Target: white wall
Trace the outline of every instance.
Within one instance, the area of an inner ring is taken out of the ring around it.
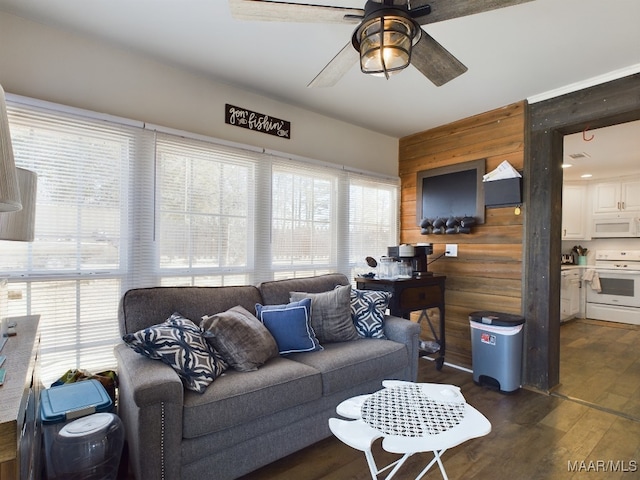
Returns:
[[[577,245],[588,249],[587,254],[587,261],[588,265],[593,265],[595,262],[595,252],[599,250],[640,250],[640,239],[636,238],[598,238],[600,239],[582,240],[568,240],[562,241],[562,253],[571,253],[573,247]]]
[[[105,43],[79,36],[0,12],[0,83],[7,92],[218,138],[386,175],[398,176],[398,139],[364,129],[232,87]],[[291,140],[284,139],[224,124],[224,103],[229,103],[291,122]]]

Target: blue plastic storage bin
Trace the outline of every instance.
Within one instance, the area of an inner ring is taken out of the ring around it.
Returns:
[[[53,387],[41,391],[41,418],[44,425],[56,424],[98,412],[109,412],[112,407],[112,402],[104,387],[96,380],[87,380]]]

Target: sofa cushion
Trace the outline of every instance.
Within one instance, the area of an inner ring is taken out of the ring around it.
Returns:
[[[299,301],[306,298],[311,298],[311,324],[316,335],[320,343],[351,341],[359,338],[358,333],[352,321],[350,303],[350,295],[351,285],[342,286],[338,285],[334,290],[320,293],[291,292],[291,301]]]
[[[280,411],[318,399],[322,396],[322,383],[319,372],[312,367],[280,357],[269,361],[258,370],[251,372],[238,372],[230,369],[221,377],[202,395],[195,395],[185,391],[183,415],[183,437],[193,438],[247,423],[258,418],[263,418]]]
[[[385,339],[383,324],[386,312],[391,296],[389,292],[373,290],[365,290],[351,289],[350,296],[351,303],[350,307],[352,319],[358,334],[363,337],[368,338],[372,338]]]
[[[137,352],[151,359],[160,360],[173,368],[179,376],[187,389],[201,393],[228,367],[223,359],[204,339],[202,330],[190,320],[176,312],[163,323],[144,329],[132,334],[127,334],[122,337],[125,343]]]
[[[199,324],[204,331],[204,337],[215,350],[220,353],[227,363],[238,371],[253,371],[270,359],[279,356],[278,347],[275,340],[266,327],[251,313],[241,306],[236,306],[224,312],[209,316],[205,316]]]
[[[346,389],[358,384],[379,378],[383,378],[408,366],[408,353],[404,344],[388,340],[372,339],[360,339],[352,342],[343,342],[327,344],[323,351],[302,354],[298,353],[292,354],[287,358],[303,363],[320,371],[322,375],[323,395],[329,395]]]
[[[256,313],[258,318],[266,327],[276,340],[280,354],[287,354],[295,352],[308,352],[322,349],[311,325],[311,299],[304,299],[300,301],[281,305],[266,305],[256,304]]]
[[[349,285],[350,283],[345,275],[336,273],[332,273],[318,276],[268,281],[260,283],[257,288],[262,296],[262,303],[266,305],[284,304],[290,302],[290,292],[297,292],[318,293],[332,290],[338,285]]]
[[[158,323],[158,319],[168,318],[172,313],[178,311],[187,318],[200,320],[203,316],[225,311],[237,305],[241,305],[249,311],[253,311],[255,304],[259,302],[264,303],[258,289],[254,286],[234,286],[204,287],[184,286],[182,287],[161,287],[141,288],[128,290],[120,300],[118,314],[119,326],[121,334],[132,333]]]

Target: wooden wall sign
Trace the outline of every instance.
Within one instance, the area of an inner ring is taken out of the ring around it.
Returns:
[[[290,122],[272,117],[246,109],[228,104],[225,104],[225,123],[231,125],[237,126],[251,130],[265,133],[287,139],[291,139],[291,127]]]

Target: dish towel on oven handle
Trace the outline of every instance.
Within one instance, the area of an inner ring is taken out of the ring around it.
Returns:
[[[601,292],[601,286],[599,276],[596,270],[592,269],[589,269],[584,272],[583,279],[584,281],[590,284],[591,288],[596,292]]]

